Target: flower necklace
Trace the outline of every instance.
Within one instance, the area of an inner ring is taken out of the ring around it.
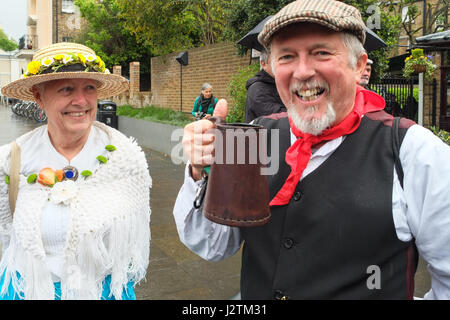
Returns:
[[[42,169],[38,174],[34,173],[27,177],[27,182],[30,184],[37,182],[44,186],[48,187],[52,187],[59,182],[65,181],[67,180],[71,181],[75,181],[78,179],[79,175],[77,168],[69,165],[61,169],[57,170],[47,167]],[[104,155],[100,155],[95,158],[101,163],[105,164],[108,160]],[[85,179],[93,174],[88,170],[85,170],[80,173]],[[112,152],[116,150],[116,147],[112,145],[106,145],[105,148],[107,151]]]

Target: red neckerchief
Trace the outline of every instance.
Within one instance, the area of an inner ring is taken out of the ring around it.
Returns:
[[[289,117],[290,128],[297,139],[294,144],[287,150],[285,158],[286,162],[291,168],[291,172],[283,186],[272,200],[269,206],[284,205],[288,204],[301,177],[303,172],[307,165],[311,157],[311,147],[323,141],[328,141],[346,135],[353,133],[360,125],[362,115],[366,113],[384,109],[385,105],[384,99],[380,96],[373,92],[357,86],[354,108],[340,123],[329,129],[324,130],[318,137],[310,134],[304,133],[297,129]]]

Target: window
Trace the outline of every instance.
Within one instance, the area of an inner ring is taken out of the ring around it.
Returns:
[[[61,9],[63,13],[73,13],[75,12],[74,7],[74,1],[72,0],[62,0],[62,9]]]
[[[62,42],[72,42],[73,38],[72,37],[64,36],[62,38]]]

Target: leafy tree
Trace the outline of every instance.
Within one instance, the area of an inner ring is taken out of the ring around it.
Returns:
[[[18,47],[18,46],[17,42],[13,39],[12,38],[8,39],[8,37],[2,29],[0,27],[0,49],[4,50],[5,51],[13,51],[17,49]]]
[[[123,28],[124,20],[121,16],[117,0],[105,0],[101,1],[95,0],[75,0],[75,3],[80,9],[82,16],[87,22],[78,36],[75,41],[86,45],[93,49],[105,62],[108,67],[116,65],[121,65],[123,70],[128,70],[130,61],[140,61],[141,65],[141,71],[148,73],[150,69],[150,59],[152,55],[151,48],[138,42],[135,36],[127,30]]]
[[[151,47],[156,56],[187,48],[214,43],[220,39],[229,10],[228,11],[230,0],[155,0],[151,1],[145,0],[117,0],[119,6],[121,11],[121,16],[124,20],[124,27],[136,35],[137,39]]]
[[[293,0],[236,0],[232,1],[230,13],[228,20],[227,28],[225,32],[225,36],[228,40],[235,41],[239,40],[265,18],[276,13],[283,7]],[[246,52],[247,48],[239,46],[239,52],[242,54]]]
[[[401,18],[401,25],[409,39],[409,42],[412,47],[415,43],[415,38],[420,36],[445,30],[448,30],[449,26],[448,16],[450,0],[425,1],[407,0],[402,0],[398,1],[388,0],[383,1],[385,7],[389,9],[389,11],[395,14]],[[421,24],[415,23],[421,15],[423,19],[423,23]]]

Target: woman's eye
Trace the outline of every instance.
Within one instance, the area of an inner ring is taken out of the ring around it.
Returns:
[[[69,93],[73,90],[72,89],[71,87],[64,87],[60,89],[59,92],[64,93]]]

